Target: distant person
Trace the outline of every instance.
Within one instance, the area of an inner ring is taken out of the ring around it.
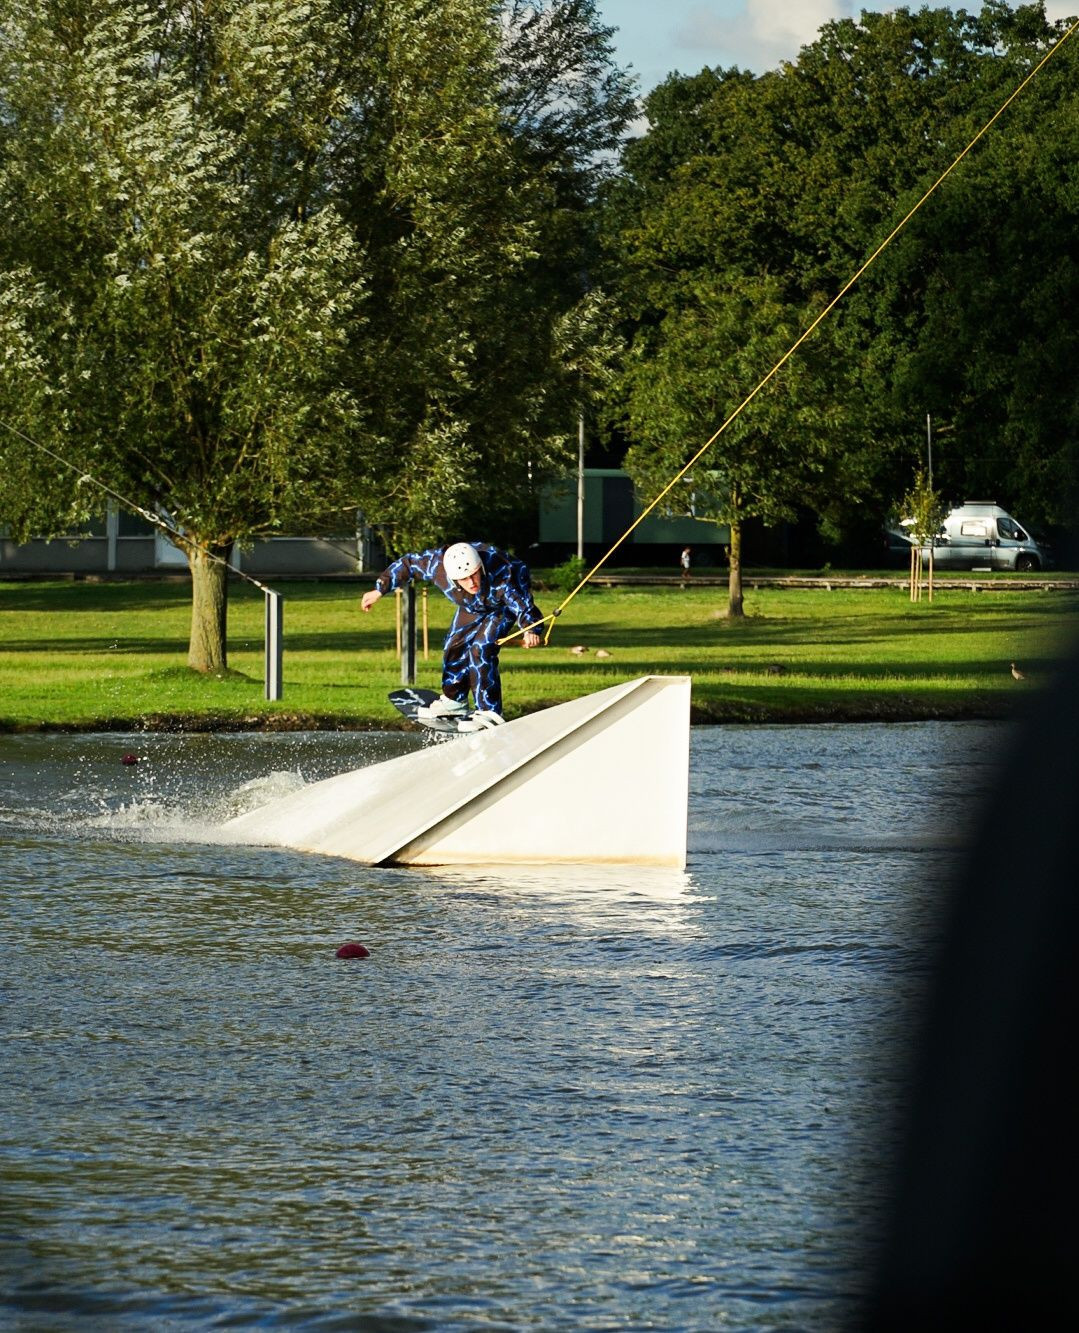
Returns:
[[[690,578],[691,564],[691,548],[687,546],[682,549],[680,560],[680,580],[683,587],[687,584]]]
[[[468,696],[471,691],[477,710],[501,720],[503,704],[499,665],[499,639],[507,634],[515,621],[521,627],[537,624],[543,617],[532,599],[530,570],[523,562],[486,543],[458,543],[398,558],[378,577],[375,587],[364,594],[360,606],[367,613],[383,595],[419,579],[435,584],[457,608],[443,646],[442,695],[417,714],[426,718],[462,718],[468,713]],[[534,648],[540,645],[540,635],[528,628],[522,635],[523,647]]]

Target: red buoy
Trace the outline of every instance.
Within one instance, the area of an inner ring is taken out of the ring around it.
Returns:
[[[359,958],[365,958],[370,956],[370,952],[366,946],[359,942],[354,941],[343,944],[336,952],[336,957],[340,959]]]
[[[127,766],[136,765],[139,761],[139,757],[132,753],[125,753],[121,761],[123,765]]]

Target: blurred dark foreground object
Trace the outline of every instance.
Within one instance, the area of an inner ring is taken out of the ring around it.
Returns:
[[[895,1175],[894,1199],[859,1326],[872,1332],[926,1327],[1025,1330],[1079,1325],[1079,1181],[1076,1169],[1079,1128],[1075,1082],[1079,924],[1079,651],[1073,651],[1054,684],[1034,695],[1003,756],[991,797],[976,823],[976,838],[945,909],[940,950],[926,996]]]

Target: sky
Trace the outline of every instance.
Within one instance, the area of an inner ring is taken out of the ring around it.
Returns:
[[[856,17],[864,9],[883,11],[894,6],[869,0],[598,0],[597,9],[605,24],[618,29],[614,37],[617,62],[634,68],[643,94],[674,71],[691,75],[706,66],[737,67],[759,73],[775,67],[782,60],[796,58],[800,47],[813,41],[823,23],[846,17]],[[1079,14],[1079,0],[1047,0],[1046,13],[1054,20]],[[948,7],[976,12],[980,7],[979,0],[957,0]],[[919,8],[923,0],[906,0],[911,9]]]

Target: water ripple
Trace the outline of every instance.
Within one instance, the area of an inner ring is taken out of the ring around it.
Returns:
[[[894,1089],[906,1003],[921,979],[933,905],[961,842],[951,797],[913,819],[931,756],[949,751],[940,728],[716,728],[694,733],[690,807],[691,855],[687,873],[565,866],[407,871],[204,841],[205,830],[246,800],[405,750],[409,737],[0,737],[1,1051],[0,1117],[9,1129],[0,1158],[8,1238],[0,1319],[25,1329],[235,1327],[385,1330],[808,1328],[836,1326],[857,1297],[865,1243],[881,1209],[879,1107]],[[370,957],[342,962],[335,949],[349,938],[366,942]]]

